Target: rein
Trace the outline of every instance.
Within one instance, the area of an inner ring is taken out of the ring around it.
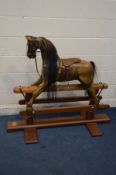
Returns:
[[[37,62],[37,58],[36,55],[34,59],[35,61],[35,65],[37,73],[39,74]]]
[[[40,77],[40,75],[38,68],[37,61],[36,53],[34,59],[35,60],[35,64],[36,70]],[[40,51],[35,51],[38,52],[42,52]]]

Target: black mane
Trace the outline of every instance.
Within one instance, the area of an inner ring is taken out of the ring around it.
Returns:
[[[46,63],[48,66],[47,74],[48,86],[49,86],[54,83],[56,82],[57,74],[57,69],[58,71],[57,66],[57,61],[59,58],[57,51],[55,47],[52,42],[47,39],[43,37],[40,37],[40,48],[45,58],[44,59]]]

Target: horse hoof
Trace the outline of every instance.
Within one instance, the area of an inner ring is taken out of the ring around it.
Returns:
[[[33,108],[31,107],[27,107],[26,111],[27,113],[27,114],[31,115],[33,112]]]

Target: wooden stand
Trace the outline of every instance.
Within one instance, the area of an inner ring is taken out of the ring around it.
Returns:
[[[110,121],[109,117],[105,114],[95,114],[95,108],[93,102],[91,98],[87,96],[83,96],[79,97],[60,97],[52,99],[40,98],[42,99],[36,99],[33,104],[41,103],[45,103],[70,102],[85,101],[89,101],[89,105],[84,105],[76,106],[78,105],[69,106],[51,107],[35,109],[33,112],[35,114],[52,114],[68,112],[78,112],[81,114],[77,116],[65,116],[61,117],[61,116],[57,117],[41,118],[37,119],[33,119],[33,113],[32,115],[28,115],[26,110],[20,112],[21,117],[22,115],[22,119],[18,121],[9,121],[8,123],[7,130],[8,132],[20,130],[24,130],[24,137],[25,143],[34,143],[38,142],[38,137],[37,128],[54,127],[58,126],[73,125],[80,124],[84,124],[89,131],[92,136],[100,136],[103,134],[97,123],[98,122],[108,122]],[[26,101],[24,100],[19,100],[19,104],[21,105],[26,104],[26,102],[31,98],[32,94],[37,88],[36,86],[32,86],[28,87],[22,87],[22,90],[25,95],[26,99]],[[68,86],[66,85],[58,85],[57,87],[57,91],[66,91],[79,90],[83,90],[82,86],[79,84],[72,84]],[[94,90],[97,95],[101,89],[106,89],[108,88],[107,84],[94,84],[93,86],[93,90]],[[21,93],[19,86],[14,88],[14,93]],[[104,104],[106,105],[99,105],[99,109],[100,108],[104,109],[109,108],[109,105]],[[52,91],[56,90],[54,88],[50,90]],[[99,96],[100,100],[103,97]]]

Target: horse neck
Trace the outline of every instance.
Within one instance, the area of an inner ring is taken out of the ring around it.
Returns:
[[[47,53],[45,53],[42,49],[41,51],[42,63],[44,64],[48,64],[49,60],[49,57]],[[60,59],[59,55],[58,57],[57,55],[56,60],[59,61]],[[54,58],[53,57],[53,59],[54,59]]]
[[[41,50],[42,64],[46,65],[44,64],[48,65],[51,60],[52,56],[50,54],[49,56],[49,51],[47,50],[46,52],[44,49],[41,42],[43,39],[44,38],[39,37],[37,41],[37,45],[40,50]],[[60,57],[58,55],[56,50],[56,55],[53,55],[53,63],[56,59],[56,62],[59,61]],[[53,47],[54,47],[54,46],[53,45]],[[55,56],[55,57],[54,58],[54,56]]]

